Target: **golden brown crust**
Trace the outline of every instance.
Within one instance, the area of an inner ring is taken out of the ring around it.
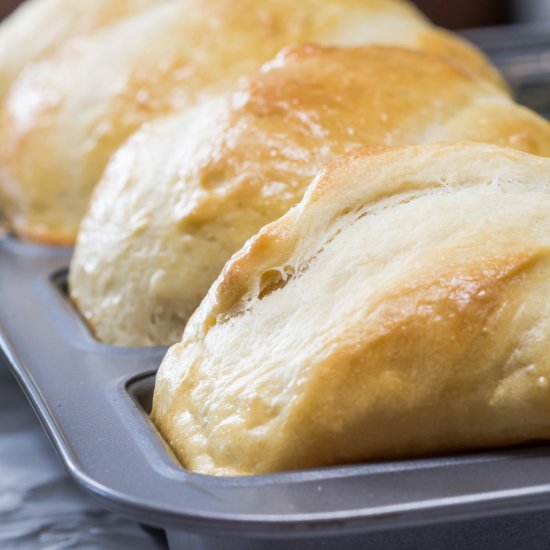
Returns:
[[[29,68],[15,84],[0,118],[0,139],[4,145],[0,158],[3,173],[20,191],[18,201],[12,196],[1,197],[4,203],[11,200],[8,210],[19,216],[18,227],[23,227],[25,218],[29,226],[62,227],[67,234],[75,234],[91,193],[111,155],[142,123],[155,117],[187,107],[205,93],[216,93],[232,86],[239,76],[251,74],[287,44],[306,42],[353,45],[376,42],[395,43],[451,54],[456,65],[471,65],[471,73],[493,82],[499,80],[494,70],[481,54],[454,37],[441,35],[408,4],[394,0],[283,0],[245,0],[236,11],[232,0],[187,0],[179,2],[161,2],[154,8],[77,42],[71,42],[44,61]],[[438,38],[428,39],[431,32]],[[0,183],[0,194],[6,186]]]
[[[550,289],[550,223],[546,213],[550,204],[550,160],[491,145],[469,143],[439,144],[352,153],[328,167],[310,188],[301,203],[257,234],[231,259],[186,328],[181,343],[171,347],[157,375],[152,418],[185,467],[198,472],[220,475],[254,474],[359,461],[398,458],[503,445],[550,438],[550,309],[544,298]]]
[[[40,244],[50,246],[69,247],[74,244],[74,234],[68,234],[62,230],[56,232],[53,228],[35,227],[26,226],[22,227],[13,226],[13,229],[18,236],[24,240],[28,240]]]

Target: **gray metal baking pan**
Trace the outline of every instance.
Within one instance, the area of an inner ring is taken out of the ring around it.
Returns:
[[[117,348],[96,343],[66,296],[66,277],[71,251],[32,245],[8,236],[0,238],[0,350],[28,397],[60,457],[75,481],[109,508],[148,525],[165,528],[171,550],[290,549],[428,549],[540,549],[550,544],[550,445],[502,450],[418,460],[355,465],[239,478],[220,478],[190,473],[174,462],[148,417],[155,373],[165,349]],[[486,47],[505,71],[517,66],[514,56],[528,55],[541,61],[529,75],[528,84],[538,86],[536,98],[544,98],[550,108],[550,70],[544,72],[544,52],[550,51],[550,32],[537,30],[492,30],[471,36]],[[507,72],[520,96],[525,81]],[[516,32],[521,51],[509,50]]]
[[[459,536],[462,543],[477,530],[485,535],[499,531],[522,519],[497,520],[502,527],[487,530],[487,523],[471,522],[427,529],[423,525],[540,510],[540,525],[550,524],[550,445],[429,459],[348,466],[238,478],[221,478],[190,473],[174,462],[147,416],[153,385],[153,375],[163,355],[164,349],[129,349],[106,346],[95,341],[66,297],[65,284],[70,251],[36,246],[8,237],[0,239],[0,348],[30,400],[65,465],[78,484],[101,500],[104,506],[144,523],[165,528],[172,549],[289,548],[415,548],[405,541],[430,540],[429,548],[449,548],[449,536]],[[463,548],[476,548],[473,541]]]

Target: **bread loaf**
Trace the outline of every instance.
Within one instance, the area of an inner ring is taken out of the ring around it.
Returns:
[[[437,52],[487,79],[501,83],[499,76],[479,52],[459,38],[435,29],[411,5],[395,0],[241,0],[236,8],[235,0],[168,0],[156,7],[61,49],[54,55],[28,69],[14,85],[0,117],[0,205],[13,228],[22,236],[53,244],[72,244],[90,195],[113,151],[144,122],[162,114],[180,110],[196,101],[199,96],[229,89],[242,74],[251,74],[281,49],[291,43],[306,42],[347,45],[381,42],[402,44]]]
[[[164,0],[27,0],[9,17],[0,25],[0,102],[3,99],[12,83],[24,68],[30,63],[53,53],[57,48],[66,43],[69,39],[87,35],[101,28],[154,5],[158,5]]]
[[[157,375],[152,418],[185,467],[204,474],[229,475],[256,474],[370,460],[390,459],[507,445],[550,438],[550,306],[547,299],[550,288],[550,160],[491,145],[464,143],[359,151],[335,162],[315,180],[301,203],[278,220],[260,231],[231,259],[186,328],[182,341],[170,349]]]
[[[550,126],[545,120],[514,103],[503,90],[434,55],[396,47],[335,48],[300,46],[288,49],[228,95],[206,101],[189,111],[143,127],[115,156],[95,194],[90,210],[83,223],[70,272],[70,294],[100,341],[121,345],[157,345],[177,342],[188,319],[231,255],[265,224],[278,218],[301,199],[309,182],[322,167],[342,153],[367,144],[397,145],[441,140],[470,139],[507,145],[536,154],[550,155]]]

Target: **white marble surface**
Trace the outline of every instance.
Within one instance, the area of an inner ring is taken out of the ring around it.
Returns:
[[[118,550],[122,549],[143,550],[158,550],[167,548],[164,544],[152,536],[138,525],[103,510],[89,497],[78,489],[65,472],[28,402],[7,368],[0,360],[0,550],[62,550],[67,549],[90,550]]]

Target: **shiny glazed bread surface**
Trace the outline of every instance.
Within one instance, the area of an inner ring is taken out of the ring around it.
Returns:
[[[199,96],[228,89],[242,75],[251,73],[288,44],[307,42],[348,45],[378,42],[402,44],[437,52],[489,80],[501,82],[499,76],[479,52],[459,38],[434,28],[411,5],[394,0],[241,0],[236,8],[235,0],[166,0],[149,10],[80,40],[71,42],[43,61],[28,68],[13,86],[0,117],[0,206],[13,227],[20,235],[47,243],[72,244],[93,188],[99,179],[110,156],[125,139],[144,122],[162,114],[180,110],[196,101]]]
[[[364,145],[397,145],[467,138],[510,146],[533,153],[550,156],[550,126],[546,121],[512,101],[503,90],[434,55],[395,47],[334,48],[299,46],[288,49],[229,94],[203,102],[194,109],[145,126],[114,157],[95,194],[90,211],[84,219],[71,268],[70,285],[72,296],[100,341],[121,345],[157,345],[177,342],[188,319],[231,255],[253,234],[296,204],[317,172],[338,155]]]

